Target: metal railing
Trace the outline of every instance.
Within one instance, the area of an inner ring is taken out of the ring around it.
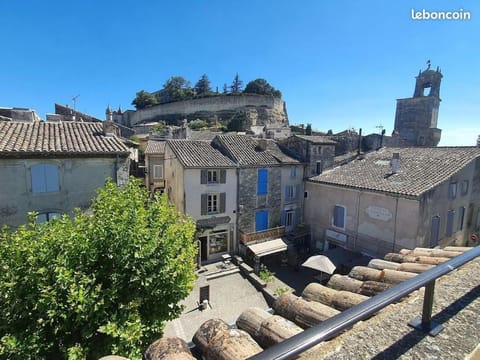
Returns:
[[[278,344],[273,346],[250,358],[252,360],[292,359],[321,342],[332,338],[344,330],[352,326],[359,321],[366,319],[385,307],[401,299],[421,287],[426,286],[424,298],[422,317],[411,322],[411,326],[418,327],[434,336],[441,328],[431,322],[431,318],[434,290],[435,280],[474,259],[480,255],[480,245],[474,248],[414,277],[371,298],[341,313]]]

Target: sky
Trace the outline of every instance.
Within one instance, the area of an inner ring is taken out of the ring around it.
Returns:
[[[26,1],[0,1],[0,12],[2,16],[0,70],[2,82],[0,89],[0,107],[22,107],[34,109],[44,119],[47,113],[54,113],[54,103],[73,105],[74,96],[76,110],[104,119],[106,107],[132,109],[131,102],[139,90],[156,91],[172,76],[183,76],[194,85],[203,74],[207,74],[214,89],[231,84],[237,72],[244,84],[257,78],[263,78],[282,92],[287,108],[290,124],[311,123],[315,130],[339,132],[348,128],[363,129],[364,134],[379,132],[382,125],[390,135],[394,125],[396,99],[412,97],[416,74],[427,67],[426,62],[430,60],[433,68],[440,67],[443,74],[438,126],[442,131],[441,146],[474,145],[480,132],[480,2],[476,0],[306,0],[302,1],[266,0],[178,0],[174,1],[144,0],[115,0],[49,1]],[[471,20],[436,20],[412,19],[412,12],[425,14],[454,11],[464,15],[468,10]]]

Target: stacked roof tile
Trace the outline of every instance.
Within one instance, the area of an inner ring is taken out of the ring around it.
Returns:
[[[298,164],[299,161],[285,154],[273,140],[258,140],[248,136],[242,135],[220,135],[215,138],[214,143],[217,142],[220,147],[225,151],[226,151],[228,156],[238,163],[238,165],[243,167],[254,166],[269,166],[282,164]]]
[[[205,167],[219,167],[217,168],[233,167],[237,166],[229,158],[225,156],[219,151],[212,147],[210,143],[203,141],[181,140],[168,140],[167,143],[183,166],[196,168]]]
[[[473,160],[480,158],[480,148],[470,147],[439,147],[435,148],[383,148],[378,151],[366,154],[362,159],[354,160],[347,164],[327,171],[308,180],[314,182],[382,192],[408,196],[417,197],[448,179]],[[391,162],[394,153],[398,153],[400,160],[399,170],[392,174]]]
[[[164,154],[165,150],[165,146],[166,142],[165,141],[161,141],[149,140],[146,147],[145,152],[145,154]]]
[[[0,122],[0,156],[5,156],[61,154],[77,155],[108,154],[129,153],[127,148],[116,136],[105,136],[103,132],[103,127],[101,123],[61,122],[42,122],[29,123],[21,122]]]

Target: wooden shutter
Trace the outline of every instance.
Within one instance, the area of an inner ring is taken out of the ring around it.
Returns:
[[[201,184],[207,184],[207,170],[201,170]]]
[[[226,171],[225,169],[221,169],[220,172],[220,183],[225,184],[226,182]]]
[[[451,208],[447,213],[447,222],[446,227],[447,227],[446,231],[446,235],[450,237],[453,233],[453,225],[455,212]]]
[[[226,193],[220,193],[220,202],[219,213],[225,213],[226,209]]]
[[[295,211],[295,225],[299,225],[301,222],[301,208],[296,208]]]
[[[201,194],[201,215],[207,215],[208,212],[207,207],[208,195],[206,194]]]

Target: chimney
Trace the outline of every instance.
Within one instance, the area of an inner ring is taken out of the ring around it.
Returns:
[[[115,136],[116,134],[116,128],[113,122],[114,121],[108,120],[104,121],[103,122],[103,132],[105,136],[110,137]]]
[[[258,139],[257,142],[257,147],[256,145],[255,150],[259,152],[264,151],[267,149],[267,139]]]
[[[400,168],[400,158],[399,153],[393,153],[393,155],[390,163],[391,167],[392,174],[397,174]]]
[[[362,140],[362,130],[360,127],[359,131],[358,140],[357,152],[357,156],[359,156],[361,152]]]

